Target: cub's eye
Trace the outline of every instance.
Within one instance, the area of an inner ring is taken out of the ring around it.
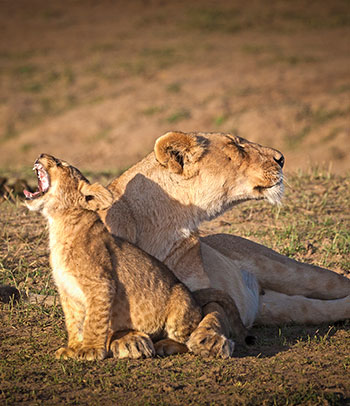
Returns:
[[[232,161],[232,158],[228,156],[227,159],[230,161]]]
[[[60,167],[62,166],[61,161],[57,160],[59,159],[54,158],[54,160],[57,166]]]

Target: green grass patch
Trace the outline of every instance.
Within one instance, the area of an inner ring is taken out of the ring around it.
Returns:
[[[307,103],[299,108],[295,116],[296,123],[299,123],[298,129],[291,133],[285,134],[284,140],[287,148],[293,149],[298,148],[305,138],[313,131],[338,118],[343,118],[349,116],[350,112],[350,108],[347,107],[343,108],[329,109],[322,107],[314,108]],[[338,127],[337,127],[333,129],[329,135],[323,138],[322,142],[329,141],[337,136],[337,134],[343,129]]]
[[[170,83],[166,88],[166,90],[170,93],[179,93],[181,91],[182,85],[180,82],[172,82],[174,83]]]
[[[13,73],[20,76],[27,77],[37,73],[39,70],[38,66],[31,64],[27,64],[25,65],[20,65],[15,68],[14,67]]]
[[[164,111],[164,107],[162,106],[150,106],[143,110],[142,109],[142,114],[144,114],[146,116],[153,116],[160,113]]]
[[[240,31],[250,25],[241,21],[241,11],[237,8],[227,10],[216,7],[210,8],[195,8],[191,9],[188,13],[188,18],[187,25],[192,28],[199,30],[211,32],[216,31],[230,33],[234,33]]]
[[[167,122],[173,124],[173,123],[177,123],[184,120],[189,119],[191,116],[191,114],[189,110],[184,108],[182,109],[180,109],[169,115],[166,119]]]

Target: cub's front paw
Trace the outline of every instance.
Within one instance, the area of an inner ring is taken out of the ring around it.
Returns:
[[[56,359],[62,359],[75,358],[76,356],[76,350],[72,348],[68,347],[62,347],[56,351],[55,356]]]
[[[154,357],[155,351],[153,343],[149,336],[145,334],[136,332],[131,332],[118,339],[111,342],[110,348],[115,358],[130,358],[134,359]]]
[[[204,357],[214,357],[226,359],[232,356],[235,346],[233,341],[218,333],[214,331],[199,328],[192,333],[187,343],[187,346],[192,353],[200,355]]]
[[[81,360],[86,360],[90,361],[97,360],[102,360],[106,358],[107,352],[105,348],[97,347],[81,347],[80,349],[76,351],[76,353],[75,358]]]

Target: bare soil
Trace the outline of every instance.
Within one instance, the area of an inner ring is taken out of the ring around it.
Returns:
[[[252,332],[257,338],[256,345],[245,348],[238,345],[231,360],[208,359],[186,354],[171,357],[132,361],[109,359],[99,362],[56,361],[53,353],[67,341],[63,313],[58,301],[55,306],[34,305],[25,302],[16,304],[0,304],[0,405],[75,405],[206,405],[350,405],[350,321],[331,324],[296,326],[254,327]],[[203,232],[232,232],[262,243],[296,259],[330,268],[348,277],[350,268],[350,218],[348,208],[350,204],[350,179],[315,170],[309,173],[290,176],[284,205],[280,208],[260,202],[242,204],[215,221],[204,225]],[[16,203],[4,202],[0,206],[3,223],[0,233],[0,284],[15,286],[23,292],[31,292],[57,296],[48,261],[47,231],[44,220],[39,214],[28,212],[17,199]]]
[[[81,168],[92,170],[121,170],[136,162],[152,149],[156,138],[165,132],[174,129],[188,131],[227,131],[281,150],[286,154],[288,171],[322,164],[336,173],[343,173],[350,168],[350,75],[350,6],[348,0],[316,1],[297,0],[292,2],[276,0],[267,3],[260,0],[249,2],[204,0],[200,2],[148,0],[116,1],[76,1],[48,2],[41,0],[2,1],[0,17],[0,168],[16,168],[30,165],[39,153],[46,152],[64,158]]]

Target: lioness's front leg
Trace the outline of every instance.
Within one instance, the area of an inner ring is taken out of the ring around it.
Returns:
[[[204,306],[203,311],[206,314],[198,326],[192,333],[187,343],[187,346],[191,352],[207,357],[210,356],[224,358],[228,358],[232,356],[235,346],[234,342],[228,338],[230,333],[230,329],[226,315],[224,311],[220,305],[214,302]]]

